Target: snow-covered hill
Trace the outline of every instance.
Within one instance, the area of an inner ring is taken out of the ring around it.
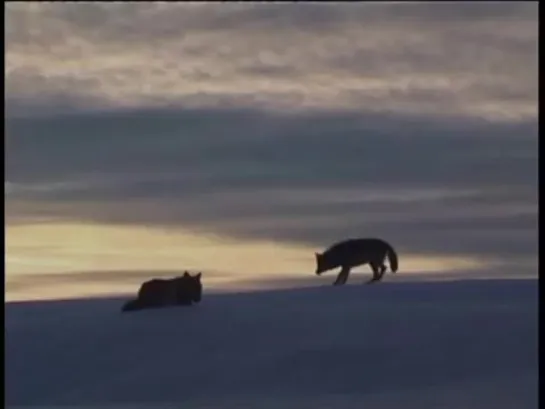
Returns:
[[[67,405],[111,407],[242,408],[394,408],[516,409],[537,408],[538,374],[538,284],[537,280],[473,280],[434,282],[395,282],[373,285],[330,286],[245,292],[205,292],[202,304],[189,308],[180,307],[123,314],[118,311],[125,299],[106,298],[6,303],[6,402],[7,406]]]

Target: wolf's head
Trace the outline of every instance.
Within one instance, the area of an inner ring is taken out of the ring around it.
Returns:
[[[324,272],[332,268],[334,266],[331,266],[324,254],[316,253],[315,252],[316,264],[316,272],[315,270],[316,275],[320,275]]]
[[[179,284],[180,284],[184,294],[185,294],[189,297],[191,301],[197,303],[201,301],[202,293],[202,284],[201,280],[202,274],[200,272],[194,276],[190,275],[186,270],[181,278]]]

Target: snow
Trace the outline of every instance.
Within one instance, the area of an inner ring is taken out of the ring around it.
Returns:
[[[397,282],[394,277],[388,281],[366,286],[354,279],[353,284],[340,287],[321,285],[313,287],[221,292],[205,290],[201,304],[193,307],[179,307],[128,313],[119,312],[126,297],[14,302],[6,303],[6,403],[8,407],[74,405],[79,407],[228,408],[445,408],[468,409],[537,408],[538,380],[538,281],[534,279],[506,279]]]

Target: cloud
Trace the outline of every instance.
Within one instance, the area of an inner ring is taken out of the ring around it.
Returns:
[[[538,69],[537,2],[476,3],[232,4],[176,4],[156,3],[11,3],[6,6],[6,216],[8,225],[71,220],[180,229],[191,227],[228,236],[307,244],[320,248],[342,237],[367,235],[384,236],[405,253],[487,257],[511,266],[537,260],[537,227]]]
[[[198,5],[154,3],[128,4],[8,4],[6,12],[6,99],[10,115],[27,115],[47,111],[59,112],[74,108],[175,106],[179,107],[254,106],[285,110],[341,109],[426,115],[479,117],[497,121],[514,121],[537,118],[537,3],[468,3],[452,5],[423,3],[375,4],[206,4]]]
[[[318,248],[342,237],[367,235],[387,237],[405,252],[428,254],[453,254],[489,257],[511,262],[518,258],[536,257],[537,249],[537,128],[535,123],[498,124],[474,120],[454,121],[386,115],[336,114],[280,115],[248,110],[145,110],[8,121],[8,129],[17,134],[8,144],[6,172],[10,185],[6,205],[8,221],[67,220],[173,228],[192,228],[234,237],[309,244]]]

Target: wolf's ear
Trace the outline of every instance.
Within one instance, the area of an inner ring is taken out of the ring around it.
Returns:
[[[183,277],[190,277],[190,273],[189,275],[188,271],[185,271],[183,275]]]
[[[202,275],[202,272],[199,272],[199,273],[195,275],[195,278],[198,280],[200,280]]]

